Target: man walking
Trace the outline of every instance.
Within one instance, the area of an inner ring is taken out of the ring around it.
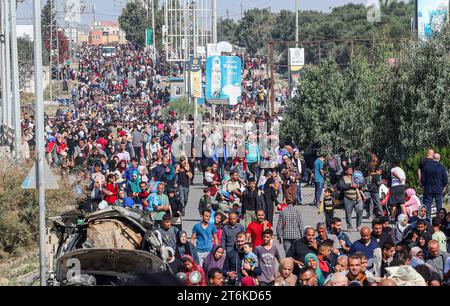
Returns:
[[[234,249],[234,247],[236,239],[238,233],[245,232],[245,229],[243,225],[239,223],[237,223],[237,213],[232,211],[229,215],[228,222],[224,227],[222,231],[221,240],[221,245],[225,248],[226,252],[228,252]]]
[[[207,209],[203,211],[202,218],[202,222],[195,225],[192,231],[191,241],[194,246],[195,244],[199,259],[199,264],[202,265],[207,256],[213,247],[212,242],[214,238],[214,244],[218,245],[217,229],[214,224],[210,224],[211,210]]]
[[[324,168],[324,161],[325,159],[322,153],[321,156],[315,160],[314,164],[313,165],[314,171],[315,191],[315,197],[314,202],[317,207],[319,207],[324,183],[324,175],[325,177]]]
[[[258,190],[256,187],[256,182],[252,179],[251,179],[247,188],[244,192],[242,198],[242,214],[244,217],[244,223],[246,227],[252,222],[256,221],[256,211],[261,207],[258,207]]]
[[[436,208],[438,212],[442,207],[443,193],[448,183],[448,176],[445,168],[440,162],[440,154],[436,153],[433,156],[433,161],[427,162],[423,169],[421,179],[421,183],[423,187],[424,194],[423,199],[424,204],[427,208],[427,218],[431,220],[431,209],[433,201],[437,202],[436,203]]]
[[[303,228],[303,219],[299,207],[292,204],[290,204],[280,213],[276,229],[278,240],[281,245],[281,242],[286,253],[290,247],[295,240],[302,238],[304,229]]]
[[[268,229],[272,229],[272,224],[268,221],[266,219],[264,210],[260,209],[256,211],[256,216],[257,220],[249,224],[246,231],[246,237],[247,241],[252,243],[253,245],[253,249],[254,249],[258,246],[262,245],[263,241],[263,236],[262,234],[264,230]]]

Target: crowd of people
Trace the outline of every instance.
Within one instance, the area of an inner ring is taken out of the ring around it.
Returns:
[[[447,241],[450,236],[450,216],[442,206],[443,193],[449,181],[446,170],[439,162],[440,155],[430,150],[420,165],[418,175],[423,188],[423,201],[414,189],[407,188],[406,175],[397,163],[390,171],[386,182],[377,156],[373,153],[366,166],[357,157],[345,158],[345,149],[332,156],[319,156],[309,166],[302,151],[293,144],[278,144],[277,128],[282,114],[270,115],[266,110],[270,83],[265,74],[267,66],[264,59],[240,55],[243,61],[243,87],[242,102],[239,106],[217,108],[215,114],[205,111],[199,126],[191,115],[184,119],[171,110],[164,116],[164,110],[170,103],[170,92],[163,84],[162,77],[181,72],[182,67],[171,68],[164,60],[164,54],[137,49],[130,45],[117,45],[114,56],[102,54],[101,47],[83,46],[77,69],[68,67],[63,78],[70,80],[70,94],[73,102],[69,110],[57,112],[55,117],[46,116],[46,158],[51,165],[60,169],[63,175],[75,176],[75,189],[83,200],[79,208],[87,213],[113,206],[140,210],[150,214],[157,225],[162,243],[169,249],[171,270],[188,285],[293,286],[440,285],[448,283],[450,266]],[[314,227],[307,226],[301,212],[303,206],[302,189],[309,181],[314,183],[317,211],[324,219]],[[190,193],[196,175],[201,176],[203,195],[195,201],[201,221],[189,232],[183,229],[183,225]],[[34,117],[24,113],[22,122],[25,144],[30,156],[34,155]],[[345,211],[346,231],[342,227],[342,220],[333,213],[341,205]],[[372,224],[370,228],[362,225],[364,208]],[[358,230],[361,238],[352,242],[347,233]],[[432,203],[435,199],[437,208],[436,216],[432,218]],[[356,213],[356,230],[352,224],[353,209]],[[196,281],[189,277],[194,272],[201,277]],[[279,104],[283,103],[285,95],[279,94]],[[280,213],[275,223],[275,211]]]

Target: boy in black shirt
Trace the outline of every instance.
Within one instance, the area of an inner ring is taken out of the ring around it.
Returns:
[[[332,230],[330,228],[331,220],[334,216],[334,208],[335,210],[334,200],[332,196],[332,192],[330,188],[327,188],[324,193],[324,197],[321,203],[318,214],[324,212],[325,216],[326,225],[328,230]]]

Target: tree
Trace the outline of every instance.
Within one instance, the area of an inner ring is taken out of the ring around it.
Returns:
[[[125,31],[127,40],[131,43],[137,46],[144,47],[145,45],[145,31],[147,28],[151,28],[151,17],[147,18],[147,2],[145,1],[133,0],[126,5],[119,17],[119,23],[121,28]],[[164,21],[164,14],[161,7],[160,8],[157,0],[152,2],[154,3],[155,17],[155,30],[156,44],[161,47],[162,28]]]
[[[55,0],[48,0],[42,10],[41,14],[42,36],[44,49],[43,56],[43,64],[46,65],[50,63],[50,54],[52,46],[52,34],[55,41],[57,36],[58,45],[53,47],[53,52],[55,56],[54,64],[57,58],[55,52],[59,51],[59,64],[63,64],[69,57],[69,42],[65,34],[64,29],[58,27],[56,20],[56,12],[53,12],[53,15],[51,9],[55,2]]]
[[[365,55],[356,49],[356,54],[351,58],[346,69],[339,68],[335,58],[329,58],[317,66],[306,66],[302,81],[296,89],[297,96],[287,102],[288,109],[281,126],[281,137],[285,139],[291,138],[297,144],[304,147],[309,144],[318,142],[327,153],[336,152],[339,147],[366,155],[370,151],[377,153],[380,158],[389,164],[396,159],[404,160],[425,148],[434,147],[444,148],[450,146],[450,97],[447,92],[450,85],[450,27],[430,40],[425,46],[421,47],[414,40],[403,45],[400,51],[396,51],[396,46],[387,39],[392,34],[385,28],[377,33],[374,46],[370,50],[374,59],[369,63]]]
[[[33,51],[34,53],[34,48],[33,43],[29,37],[20,37],[17,39],[18,51],[19,77],[20,87],[23,87],[25,80],[31,77],[34,69],[34,61],[33,63],[34,56]]]
[[[236,43],[241,47],[245,47],[250,54],[254,54],[256,53],[266,46],[271,37],[271,30],[274,23],[275,22],[274,15],[272,15],[268,9],[252,9],[246,11],[244,16],[240,22],[235,32],[236,39]]]
[[[238,25],[231,19],[225,19],[219,18],[217,26],[218,32],[218,41],[227,41],[231,43],[236,43],[236,39],[235,38],[236,32]]]

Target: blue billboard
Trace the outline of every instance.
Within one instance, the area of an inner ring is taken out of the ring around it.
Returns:
[[[235,56],[211,56],[207,58],[206,67],[206,82],[205,95],[207,100],[220,100],[229,101],[228,103],[224,102],[223,104],[235,105],[239,103],[241,99],[242,83],[242,63],[240,58]]]
[[[417,21],[418,37],[420,42],[424,42],[430,38],[433,34],[442,30],[448,20],[449,12],[449,0],[417,0]]]

